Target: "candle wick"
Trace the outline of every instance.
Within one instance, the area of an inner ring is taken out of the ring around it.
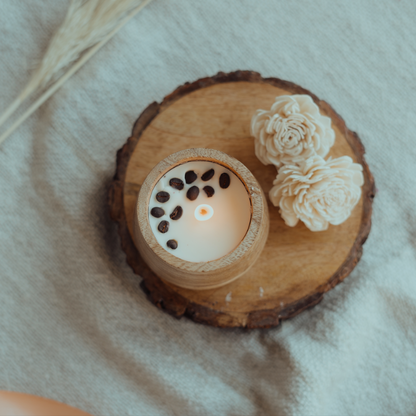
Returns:
[[[200,221],[204,221],[208,220],[213,216],[214,212],[211,206],[207,205],[199,205],[195,210],[195,215],[196,219]]]

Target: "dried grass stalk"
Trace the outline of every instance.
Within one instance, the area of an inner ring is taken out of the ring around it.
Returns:
[[[28,84],[0,118],[0,127],[29,96],[48,88],[38,99],[0,138],[0,144],[28,117],[44,102],[74,73],[96,52],[131,18],[152,0],[72,0],[63,23],[53,37],[43,58]]]

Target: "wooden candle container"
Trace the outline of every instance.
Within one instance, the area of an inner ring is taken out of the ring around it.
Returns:
[[[154,167],[145,180],[139,193],[134,218],[134,238],[140,253],[142,257],[153,272],[166,281],[183,288],[198,290],[217,288],[235,280],[247,272],[259,257],[265,245],[269,230],[269,217],[266,199],[261,187],[250,171],[239,161],[218,150],[199,148],[185,150],[172,154]],[[216,260],[205,262],[191,262],[178,258],[166,250],[157,242],[149,223],[149,204],[152,191],[161,178],[169,171],[177,166],[190,161],[207,161],[216,163],[229,169],[240,179],[246,188],[251,206],[251,219],[247,233],[237,248],[228,254]]]

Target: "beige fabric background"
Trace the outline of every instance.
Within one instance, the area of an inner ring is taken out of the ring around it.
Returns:
[[[416,140],[415,126],[416,93],[415,0],[283,1],[155,0],[0,147],[0,388],[46,396],[99,415],[414,415],[416,411]],[[160,100],[180,84],[223,71],[250,69],[297,83],[329,102],[362,138],[378,189],[374,209],[373,228],[359,265],[346,281],[328,294],[320,305],[283,324],[281,328],[261,331],[221,330],[171,318],[151,305],[139,288],[139,280],[126,265],[114,224],[109,219],[106,204],[106,188],[115,170],[115,152],[125,141],[137,116],[151,101]],[[0,0],[0,112],[7,107],[29,77],[30,69],[65,15],[67,2],[58,0]]]

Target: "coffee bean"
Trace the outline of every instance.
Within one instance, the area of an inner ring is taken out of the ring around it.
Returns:
[[[222,173],[220,176],[219,181],[220,187],[224,189],[228,188],[230,184],[230,176],[226,173]]]
[[[181,179],[177,178],[172,178],[169,182],[170,186],[178,190],[182,190],[184,187],[184,183]]]
[[[185,175],[185,180],[187,184],[190,184],[194,182],[197,178],[197,174],[193,171],[187,171]]]
[[[215,192],[214,188],[213,188],[210,186],[206,186],[202,189],[204,190],[206,194],[209,198],[213,196]]]
[[[169,193],[165,192],[166,191],[161,191],[156,194],[156,200],[159,202],[163,203],[167,202],[170,198],[170,197]]]
[[[159,232],[164,233],[168,232],[169,228],[169,222],[167,221],[161,221],[158,226],[158,228]]]
[[[196,200],[199,194],[199,188],[196,186],[192,186],[187,192],[187,198],[192,201]]]
[[[158,218],[162,217],[165,213],[165,212],[162,208],[158,207],[153,207],[151,211],[151,215],[156,218]]]
[[[181,217],[183,213],[183,210],[181,206],[177,206],[170,215],[170,218],[173,220],[179,220]]]
[[[175,240],[168,240],[167,243],[167,247],[168,247],[174,250],[177,249],[178,245],[178,242]]]
[[[209,170],[203,174],[201,178],[203,181],[207,181],[211,179],[214,175],[215,173],[214,169],[211,169]]]

